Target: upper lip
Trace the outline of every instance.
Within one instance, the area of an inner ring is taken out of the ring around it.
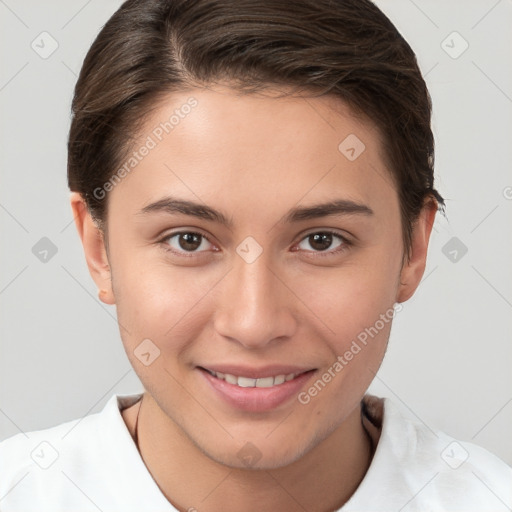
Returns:
[[[286,365],[268,365],[260,368],[229,364],[214,364],[200,366],[198,367],[213,372],[253,378],[275,377],[279,375],[287,375],[293,373],[297,375],[315,369],[300,366]]]

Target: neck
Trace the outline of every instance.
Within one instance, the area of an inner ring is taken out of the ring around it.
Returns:
[[[252,470],[232,468],[218,463],[207,456],[195,445],[177,425],[164,414],[149,394],[145,393],[143,399],[144,406],[126,416],[130,419],[131,429],[145,464],[164,496],[179,510],[197,510],[203,512],[259,511],[263,510],[312,511],[337,510],[352,496],[363,478],[370,464],[373,452],[371,440],[361,422],[359,406],[355,409],[343,423],[323,441],[298,460],[284,467],[268,470]]]

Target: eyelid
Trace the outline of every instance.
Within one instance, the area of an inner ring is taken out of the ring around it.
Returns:
[[[295,242],[292,249],[295,253],[299,251],[299,249],[293,249],[299,244],[310,236],[316,234],[329,234],[337,237],[343,242],[340,246],[334,249],[329,249],[324,251],[302,250],[302,252],[308,255],[313,255],[313,257],[326,257],[336,255],[346,250],[353,245],[352,240],[347,236],[343,234],[338,231],[331,228],[319,229],[317,228],[303,233],[296,243]]]
[[[211,240],[209,235],[205,234],[201,229],[197,228],[177,228],[177,231],[168,232],[158,238],[158,243],[166,245],[165,250],[178,255],[187,257],[191,257],[208,252],[208,250],[194,251],[184,251],[177,250],[173,248],[168,244],[168,240],[178,235],[183,234],[195,234],[199,235],[204,239],[210,244],[216,247],[216,244]],[[215,252],[219,250],[218,248],[212,250]]]
[[[304,232],[300,234],[298,238],[296,244],[302,241],[306,238],[314,234],[320,234],[318,233],[326,234],[330,234],[341,238],[344,242],[348,243],[352,243],[351,236],[345,232],[341,232],[335,229],[331,228],[314,228],[316,229],[311,229]]]
[[[202,255],[208,252],[217,252],[220,250],[217,246],[211,239],[211,237],[199,228],[187,228],[179,227],[174,231],[168,232],[158,238],[158,243],[165,245],[164,250],[180,256],[189,257],[193,257],[198,255]],[[292,244],[292,251],[296,252],[300,249],[293,249],[310,236],[316,234],[329,234],[339,238],[343,243],[335,249],[329,249],[325,251],[301,251],[308,254],[318,256],[328,256],[336,254],[345,250],[354,244],[350,237],[332,228],[314,228],[306,231],[300,234],[298,240]],[[199,235],[215,248],[212,250],[191,251],[177,250],[171,247],[168,243],[169,239],[181,234],[195,234]]]

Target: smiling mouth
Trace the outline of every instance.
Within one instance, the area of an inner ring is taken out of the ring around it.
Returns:
[[[212,371],[205,368],[201,368],[214,377],[236,386],[243,388],[268,388],[278,386],[290,381],[301,375],[314,371],[315,370],[310,370],[299,373],[280,374],[280,375],[258,378],[254,378],[243,376],[239,376],[231,374]]]

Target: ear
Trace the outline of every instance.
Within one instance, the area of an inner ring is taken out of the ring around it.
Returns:
[[[428,198],[425,202],[418,218],[413,227],[410,255],[410,258],[404,262],[400,277],[400,285],[398,289],[397,302],[401,303],[406,301],[413,295],[420,283],[425,270],[428,246],[430,237],[436,214],[438,205],[436,200],[432,198]]]
[[[78,193],[72,191],[70,200],[76,227],[82,242],[85,256],[89,271],[99,290],[99,299],[106,304],[115,304],[115,298],[113,293],[110,267],[103,233],[94,221],[82,196]]]

